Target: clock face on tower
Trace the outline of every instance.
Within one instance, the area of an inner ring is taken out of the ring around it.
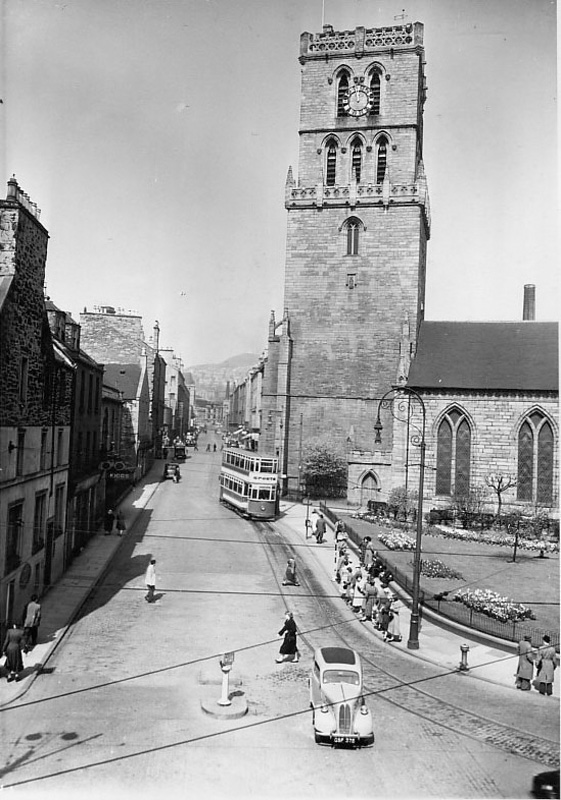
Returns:
[[[350,89],[344,104],[344,109],[349,115],[357,117],[367,114],[371,106],[371,91],[363,86],[356,85]]]

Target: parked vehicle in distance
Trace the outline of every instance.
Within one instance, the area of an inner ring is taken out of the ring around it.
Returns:
[[[332,745],[346,745],[356,747],[369,746],[374,743],[373,718],[363,698],[363,676],[360,655],[355,651],[344,647],[334,646],[315,649],[310,681],[310,703],[313,713],[313,724],[316,743],[324,743]]]
[[[165,480],[168,478],[170,478],[177,482],[181,479],[181,476],[179,464],[170,462],[166,462],[164,466],[163,474],[162,479]]]
[[[185,444],[175,444],[174,447],[174,459],[178,461],[185,461],[187,457],[186,448]]]

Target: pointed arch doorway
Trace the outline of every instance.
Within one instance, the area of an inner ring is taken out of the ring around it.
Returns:
[[[364,474],[360,482],[360,506],[363,507],[368,506],[368,501],[378,502],[379,500],[381,487],[378,476],[370,470]]]

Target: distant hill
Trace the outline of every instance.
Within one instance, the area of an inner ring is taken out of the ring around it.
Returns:
[[[251,353],[245,353],[231,357],[220,363],[201,364],[187,367],[186,372],[190,372],[194,379],[196,396],[212,402],[220,402],[225,399],[227,383],[239,383],[245,378],[249,370],[259,363],[259,356]]]

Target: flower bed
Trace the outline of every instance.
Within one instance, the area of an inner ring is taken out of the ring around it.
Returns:
[[[515,536],[506,532],[479,532],[471,530],[457,529],[438,525],[423,529],[424,535],[439,536],[445,538],[491,545],[496,546],[504,546],[513,548],[515,543]],[[538,552],[553,553],[559,552],[559,543],[547,541],[543,539],[525,539],[519,535],[517,546],[520,549]]]
[[[490,590],[477,589],[473,590],[468,588],[459,590],[452,596],[452,600],[459,602],[476,611],[503,622],[508,622],[521,621],[527,619],[535,619],[531,609],[519,603],[513,601]]]
[[[446,565],[439,559],[422,559],[421,564],[421,574],[429,578],[433,578],[463,580],[462,574],[452,569]]]
[[[391,550],[415,550],[416,545],[415,540],[400,531],[395,530],[391,531],[378,533],[378,540],[383,543],[385,547]]]

